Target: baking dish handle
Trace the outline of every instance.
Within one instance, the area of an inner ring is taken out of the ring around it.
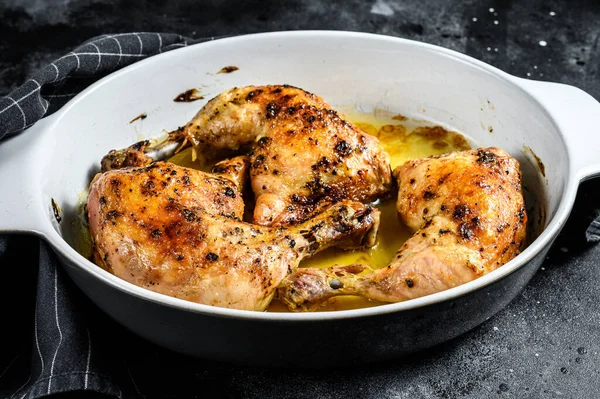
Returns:
[[[600,103],[590,95],[582,90],[573,86],[563,84],[533,81],[523,79],[519,79],[521,84],[547,109],[563,133],[570,156],[570,166],[578,180],[585,180],[600,174]]]
[[[41,138],[49,125],[49,118],[45,118],[23,132],[15,136],[3,139],[0,143],[0,233],[34,233],[42,236],[52,228],[49,216],[50,206],[44,208],[42,199],[41,176],[41,168],[43,157],[48,155],[43,153]]]

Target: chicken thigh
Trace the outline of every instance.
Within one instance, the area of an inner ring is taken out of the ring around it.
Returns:
[[[253,221],[257,224],[268,226],[286,226],[307,220],[324,206],[346,199],[368,203],[388,194],[393,186],[388,154],[381,148],[377,139],[361,131],[344,119],[321,98],[298,88],[285,85],[276,86],[249,86],[230,90],[219,95],[208,102],[188,124],[172,133],[165,142],[152,147],[149,141],[140,142],[124,150],[112,151],[102,160],[103,171],[128,166],[145,166],[159,158],[164,158],[187,146],[194,146],[202,152],[214,154],[228,154],[248,151],[250,159],[250,179],[256,202]]]
[[[88,216],[96,263],[108,271],[129,282],[156,292],[203,304],[240,309],[262,311],[268,306],[278,285],[304,258],[333,245],[349,248],[374,245],[379,219],[379,211],[359,202],[343,201],[327,208],[310,220],[292,227],[264,227],[241,222],[244,206],[239,188],[244,166],[243,158],[219,164],[221,175],[210,174],[164,162],[155,162],[148,166],[113,170],[97,175],[91,184],[88,202]]]
[[[403,301],[445,290],[473,280],[499,267],[517,255],[525,240],[527,219],[521,187],[521,174],[517,160],[498,148],[488,148],[469,151],[456,152],[424,159],[410,161],[394,170],[394,177],[398,180],[399,192],[397,206],[399,216],[415,233],[398,251],[395,257],[387,267],[373,271],[366,265],[336,266],[326,269],[298,269],[284,280],[278,291],[279,297],[293,310],[315,310],[325,299],[338,295],[357,295],[383,302]]]

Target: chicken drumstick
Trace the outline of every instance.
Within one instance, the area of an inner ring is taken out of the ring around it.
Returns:
[[[102,161],[103,171],[128,166],[145,166],[158,159],[163,159],[186,146],[193,145],[205,152],[227,154],[234,152],[249,152],[251,185],[256,199],[253,222],[264,226],[287,226],[307,220],[324,206],[346,199],[368,203],[388,194],[393,186],[388,156],[376,138],[361,131],[345,120],[319,97],[301,89],[285,85],[249,86],[226,91],[208,102],[188,124],[170,134],[166,141],[152,147],[148,141],[143,141],[123,150],[112,150]]]
[[[299,268],[284,280],[278,291],[279,297],[293,310],[315,310],[325,299],[338,295],[357,295],[383,302],[403,301],[445,290],[473,280],[499,267],[517,255],[525,240],[527,219],[521,187],[521,174],[517,160],[498,148],[489,148],[470,151],[464,151],[407,162],[393,171],[399,185],[398,214],[415,233],[398,251],[395,257],[387,267],[369,272],[369,267],[364,265],[336,266],[326,269]]]
[[[238,183],[242,180],[235,173],[243,173],[243,161],[234,161],[222,165],[223,176],[214,175],[164,162],[156,162],[148,166],[113,170],[97,175],[91,184],[88,202],[88,214],[90,231],[94,245],[94,256],[97,264],[124,280],[154,291],[199,303],[222,307],[262,311],[267,307],[282,279],[294,270],[302,259],[332,245],[350,248],[374,245],[379,221],[379,211],[359,202],[343,201],[331,206],[308,221],[291,227],[262,227],[241,221],[244,207]]]

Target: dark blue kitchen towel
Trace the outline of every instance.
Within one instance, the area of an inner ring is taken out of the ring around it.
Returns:
[[[109,335],[114,332],[99,326],[90,327],[98,320],[106,320],[63,274],[53,253],[46,243],[32,236],[0,235],[0,267],[4,287],[0,291],[0,313],[2,317],[3,337],[0,341],[0,397],[15,398],[37,398],[60,392],[89,390],[119,397],[141,397],[130,370],[122,360],[106,359],[106,353],[115,353],[114,349],[106,349],[96,342],[99,335]],[[56,60],[36,73],[21,86],[7,96],[0,99],[0,139],[20,132],[61,107],[82,90],[99,79],[116,70],[153,55],[213,38],[192,40],[177,34],[161,33],[127,33],[103,35],[92,39]],[[118,348],[120,337],[112,341]],[[111,341],[110,337],[104,337],[104,341]],[[117,336],[127,336],[120,331]]]

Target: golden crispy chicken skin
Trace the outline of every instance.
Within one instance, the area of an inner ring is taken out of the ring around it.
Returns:
[[[91,184],[88,202],[88,216],[96,263],[122,279],[153,291],[199,303],[222,307],[262,311],[268,306],[281,280],[297,267],[300,260],[332,245],[350,248],[374,245],[379,219],[379,211],[358,202],[346,201],[333,205],[311,219],[294,227],[269,228],[241,222],[244,206],[236,179],[231,179],[157,161],[150,166],[112,170],[96,176]],[[224,176],[233,170],[242,173],[243,161],[239,160],[223,167]]]
[[[103,170],[135,165],[145,165],[153,161],[147,153],[164,154],[164,149],[194,145],[201,151],[213,153],[249,152],[251,185],[256,199],[254,223],[271,226],[290,225],[307,220],[322,206],[346,199],[368,203],[388,194],[393,186],[388,154],[381,148],[377,139],[359,130],[352,124],[345,120],[322,99],[301,89],[285,85],[269,86],[250,86],[232,89],[219,95],[206,104],[187,125],[171,133],[167,143],[160,144],[160,150],[151,151],[149,142],[138,143],[124,150],[112,151],[102,160]]]
[[[403,301],[445,290],[475,279],[499,267],[517,255],[525,240],[527,219],[521,185],[521,174],[518,161],[499,148],[491,148],[457,152],[408,162],[393,171],[399,187],[397,207],[399,216],[416,233],[398,251],[395,257],[387,267],[368,273],[368,266],[360,265],[322,269],[299,269],[283,282],[278,295],[294,310],[316,309],[324,300],[332,296],[346,294],[357,295],[383,302]]]

